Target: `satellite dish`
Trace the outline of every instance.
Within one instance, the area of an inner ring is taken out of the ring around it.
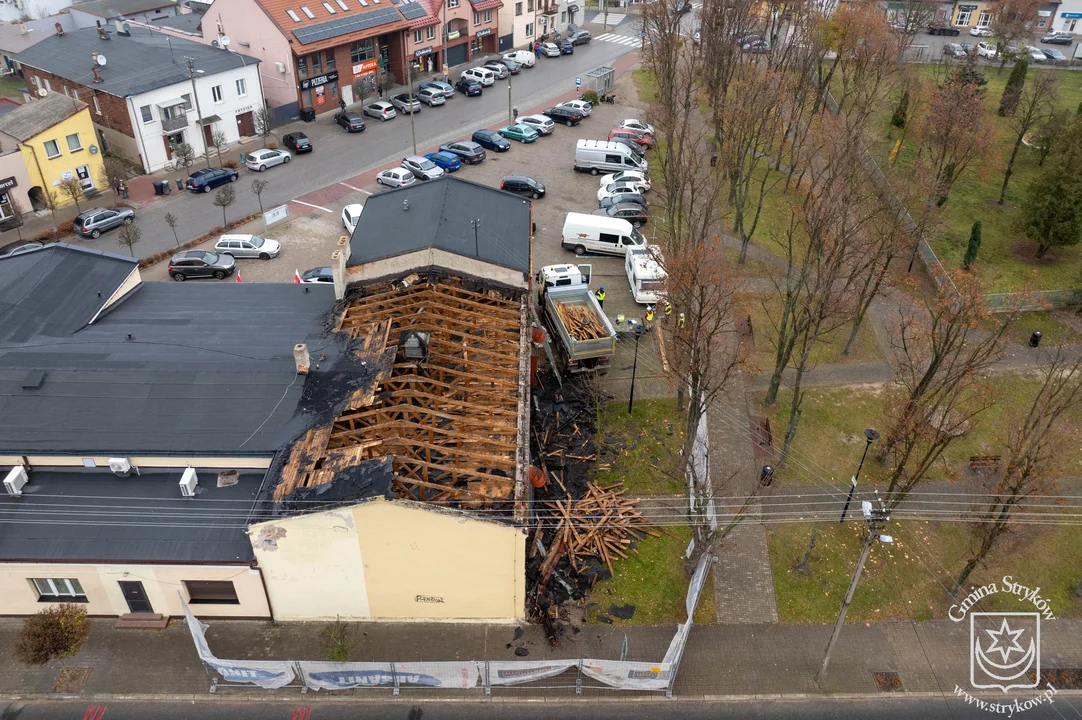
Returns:
[[[47,96],[48,92],[49,91],[45,88],[39,88],[37,92],[38,96],[43,98]]]
[[[224,48],[228,46],[231,42],[229,37],[223,34],[219,39],[220,46]]]
[[[106,57],[103,55],[99,53],[97,56],[97,63],[100,67],[104,67],[106,64]]]

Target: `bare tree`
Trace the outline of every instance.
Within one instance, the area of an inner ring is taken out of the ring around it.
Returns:
[[[953,278],[956,289],[941,289],[934,298],[926,299],[920,309],[902,308],[892,340],[892,362],[897,390],[887,395],[885,415],[892,419],[878,455],[890,465],[885,502],[889,510],[895,508],[917,484],[924,480],[928,472],[954,440],[968,430],[972,420],[989,407],[994,400],[977,392],[977,378],[1002,356],[1007,333],[1017,316],[1016,311],[997,317],[997,322],[990,323],[979,281],[966,273],[955,272]]]
[[[261,199],[261,193],[270,185],[269,181],[257,179],[252,179],[251,188],[252,193],[256,195],[260,210],[262,216],[264,212]]]
[[[27,212],[25,208],[16,196],[12,192],[9,197],[7,212],[14,224],[17,231],[18,240],[22,241],[21,229],[24,223]]]
[[[942,205],[948,198],[951,187],[975,160],[979,159],[990,141],[985,114],[985,100],[983,88],[975,83],[964,81],[964,75],[956,68],[951,78],[940,87],[930,99],[920,130],[920,152],[925,153],[935,179],[935,189],[939,196],[938,204]]]
[[[1049,363],[1041,367],[1042,383],[1024,417],[1009,417],[1008,422],[1003,476],[991,488],[992,498],[975,527],[975,546],[950,591],[955,595],[963,586],[972,572],[988,555],[1002,536],[1009,531],[1013,514],[1025,505],[1029,497],[1035,494],[1052,494],[1056,487],[1056,482],[1050,471],[1055,452],[1065,440],[1064,415],[1082,400],[1082,357],[1070,363],[1058,350]]]
[[[273,115],[269,109],[265,106],[256,110],[253,114],[254,127],[257,134],[265,140],[272,135],[273,127]]]
[[[236,201],[236,192],[232,185],[228,184],[219,189],[215,195],[213,202],[214,205],[221,208],[223,213],[223,227],[227,227],[228,223],[226,215],[226,209]]]
[[[110,155],[103,156],[103,162],[98,171],[97,181],[99,186],[103,187],[107,187],[112,190],[114,198],[114,204],[118,203],[120,199],[117,190],[119,183],[127,177],[127,167],[120,159]]]
[[[135,224],[127,224],[122,227],[118,233],[118,243],[128,249],[134,259],[134,247],[141,239],[141,230]]]
[[[174,147],[173,154],[179,167],[186,171],[195,163],[195,152],[193,147],[187,143],[180,143]]]
[[[997,56],[999,60],[999,67],[997,72],[1001,72],[1007,62],[1013,59],[1007,51],[1007,47],[1013,47],[1021,41],[1028,38],[1032,26],[1037,17],[1038,9],[1043,5],[1043,0],[998,0],[992,6],[991,27],[995,33],[998,42],[997,47]]]
[[[59,231],[58,222],[56,217],[57,201],[57,197],[55,191],[48,187],[42,187],[41,202],[50,212],[53,222],[55,234],[59,235]]]
[[[228,144],[228,140],[226,134],[220,130],[213,130],[211,137],[211,143],[216,151],[220,167],[222,164],[222,148]]]
[[[170,227],[174,235],[175,242],[178,248],[180,246],[179,239],[176,228],[179,220],[171,212],[167,212],[162,220]]]
[[[1010,119],[1009,124],[1015,135],[1015,141],[1008,159],[998,204],[1003,204],[1018,152],[1026,135],[1039,123],[1047,119],[1052,113],[1057,96],[1057,78],[1053,72],[1037,73],[1023,88],[1014,112]]]
[[[83,190],[78,177],[72,176],[60,179],[57,189],[61,196],[68,198],[73,202],[81,213],[81,208],[79,204],[79,198],[83,195]]]

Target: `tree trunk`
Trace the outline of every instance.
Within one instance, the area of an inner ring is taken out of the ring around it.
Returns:
[[[1005,196],[1010,178],[1013,172],[1013,166],[1020,146],[1022,142],[1022,134],[1019,134],[1013,147],[1012,152],[1009,158],[1005,173],[998,204],[1003,205],[1005,201]]]
[[[807,573],[809,569],[808,565],[811,554],[815,546],[816,536],[816,528],[813,524],[810,534],[810,540],[802,559],[797,569],[803,573]]]
[[[979,556],[975,554],[969,558],[965,566],[957,578],[949,591],[950,596],[956,596],[972,572],[976,567],[980,560]]]
[[[1043,244],[1039,243],[1036,255],[1037,258],[1043,258],[1050,246]]]

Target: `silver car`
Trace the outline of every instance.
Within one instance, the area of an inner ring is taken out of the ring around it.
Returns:
[[[408,156],[402,160],[402,166],[408,170],[419,180],[427,180],[440,178],[445,174],[444,170],[427,158],[420,156]]]
[[[421,104],[416,97],[403,93],[391,96],[391,103],[398,112],[405,113],[409,113],[420,112],[421,108]]]
[[[481,66],[491,71],[496,75],[496,78],[500,80],[505,79],[509,76],[509,69],[504,63],[492,61]]]
[[[430,106],[437,106],[445,104],[446,98],[442,90],[434,88],[423,88],[417,94],[418,100]]]
[[[411,171],[403,167],[396,167],[381,172],[376,179],[377,184],[393,188],[409,186],[415,183],[416,179]]]
[[[554,122],[547,115],[538,114],[534,115],[522,116],[518,118],[518,123],[525,125],[535,130],[541,135],[551,135],[554,129]]]
[[[248,169],[262,172],[271,167],[282,164],[288,163],[291,159],[291,155],[288,151],[282,150],[262,148],[253,151],[247,154],[245,160],[245,164]]]
[[[390,103],[383,101],[378,101],[364,106],[363,111],[364,115],[377,118],[384,122],[391,119],[395,118],[397,114],[394,107]]]
[[[213,249],[218,253],[231,255],[235,258],[256,258],[265,260],[277,257],[280,253],[280,245],[277,241],[256,235],[242,234],[228,234],[220,236]]]

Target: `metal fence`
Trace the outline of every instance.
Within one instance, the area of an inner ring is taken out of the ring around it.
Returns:
[[[1062,289],[1060,290],[988,294],[985,299],[989,311],[995,313],[1016,310],[1044,310],[1077,306],[1082,304],[1082,290],[1076,289]]]

